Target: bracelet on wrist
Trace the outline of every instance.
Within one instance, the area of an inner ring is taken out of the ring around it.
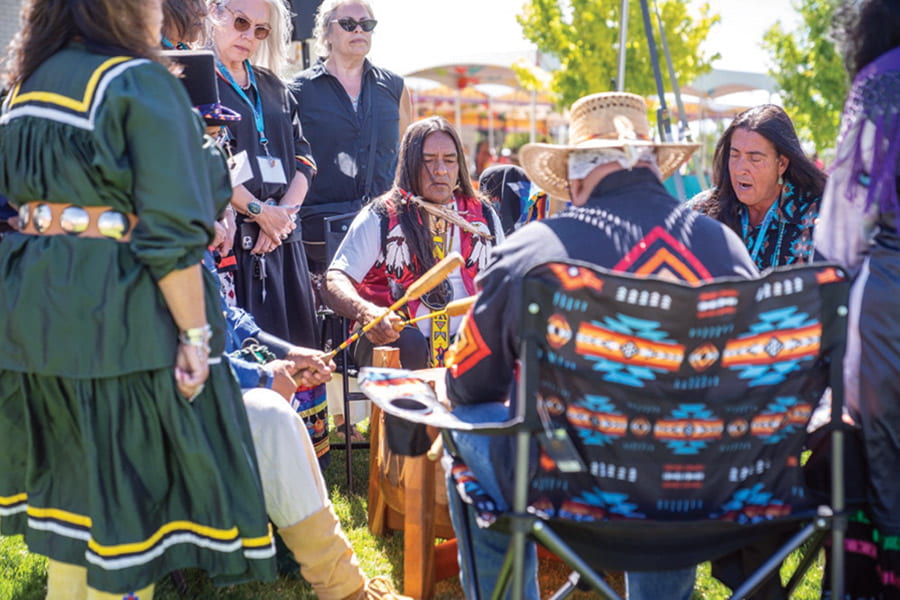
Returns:
[[[208,354],[210,351],[210,347],[209,343],[212,336],[212,330],[209,324],[202,325],[204,326],[184,330],[179,333],[179,341],[183,344],[193,346],[203,350]]]

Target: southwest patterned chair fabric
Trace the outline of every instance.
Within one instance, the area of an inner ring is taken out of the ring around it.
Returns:
[[[779,269],[754,280],[722,279],[700,286],[614,274],[582,264],[547,263],[532,270],[527,279],[522,318],[518,416],[508,432],[528,429],[536,455],[528,485],[528,514],[539,518],[597,568],[626,569],[680,568],[724,554],[787,523],[796,530],[798,518],[816,514],[800,463],[809,417],[829,383],[839,382],[845,324],[847,283],[843,271],[828,264]],[[457,460],[452,468],[459,490],[475,506],[481,525],[493,525],[498,516],[464,465]],[[445,428],[496,433],[502,424],[475,426],[460,422],[438,405],[407,411],[405,417]],[[421,390],[392,388],[389,382],[397,374],[369,372],[363,390],[382,387],[386,411],[422,398]],[[840,384],[836,385],[836,407],[839,412]]]

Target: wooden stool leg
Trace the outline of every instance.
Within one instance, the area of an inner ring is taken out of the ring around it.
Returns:
[[[404,464],[405,500],[404,527],[404,593],[415,598],[429,599],[433,596],[435,583],[434,562],[435,546],[435,464],[424,456],[406,457]]]
[[[380,408],[373,403],[370,419],[369,431],[370,439],[369,479],[368,494],[368,528],[373,535],[384,536],[387,532],[386,522],[388,507],[381,489],[380,480],[380,464],[379,457],[381,442],[382,412]]]
[[[384,536],[387,532],[387,519],[388,507],[381,489],[380,478],[381,464],[380,464],[382,440],[382,411],[373,403],[370,419],[370,453],[368,499],[368,528],[373,535]],[[373,351],[373,366],[399,368],[399,349],[387,347],[376,347]]]

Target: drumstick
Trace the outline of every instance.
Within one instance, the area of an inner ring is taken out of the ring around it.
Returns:
[[[455,269],[463,264],[464,260],[458,252],[453,252],[437,263],[409,286],[404,295],[393,304],[382,314],[358,330],[323,358],[326,362],[334,358],[336,354],[347,347],[366,333],[391,313],[411,300],[417,299],[438,285]]]
[[[427,452],[427,456],[429,460],[434,461],[438,460],[443,453],[443,439],[442,435],[438,435]]]
[[[407,325],[415,323],[419,321],[429,319],[442,314],[446,314],[449,317],[464,315],[474,303],[477,298],[477,294],[468,297],[453,301],[447,304],[445,308],[431,313],[403,321],[395,325],[394,329],[398,331]]]

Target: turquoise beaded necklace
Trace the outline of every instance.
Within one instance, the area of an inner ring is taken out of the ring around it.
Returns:
[[[746,206],[742,207],[741,215],[742,237],[745,245],[750,253],[752,261],[761,269],[763,265],[759,264],[759,255],[762,249],[764,239],[771,223],[772,219],[779,218],[779,225],[777,241],[772,254],[771,267],[777,266],[782,247],[785,224],[785,220],[777,214],[782,199],[783,187],[777,198],[768,209],[759,227],[756,239],[751,250],[749,242],[750,227],[749,220],[749,211]]]

